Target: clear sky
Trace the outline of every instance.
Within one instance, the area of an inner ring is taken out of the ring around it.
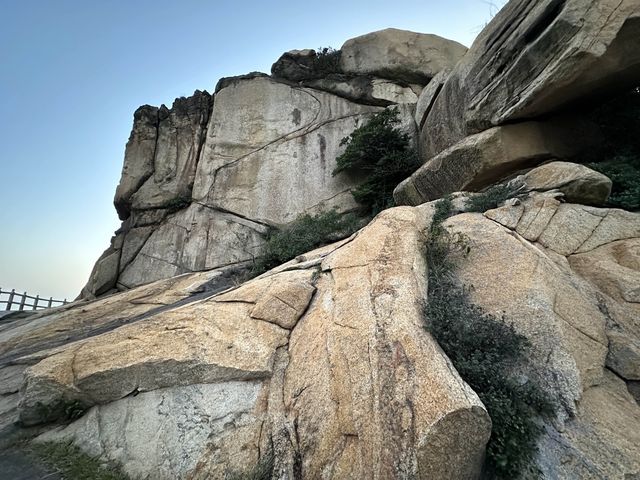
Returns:
[[[438,34],[469,46],[502,1],[468,0],[366,0],[279,1],[147,0],[0,0],[0,287],[60,298],[75,298],[86,281],[91,269],[119,224],[112,202],[121,171],[124,150],[135,109],[142,104],[170,105],[175,97],[191,95],[195,89],[212,91],[219,77],[268,70],[282,52],[296,48],[340,47],[347,38],[388,27]]]

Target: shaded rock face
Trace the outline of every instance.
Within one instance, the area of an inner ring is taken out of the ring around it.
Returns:
[[[233,471],[243,471],[272,452],[275,478],[412,478],[477,479],[492,424],[476,394],[462,381],[437,345],[423,328],[422,303],[426,290],[423,231],[429,220],[428,212],[404,207],[386,211],[353,237],[307,254],[245,284],[219,293],[202,291],[212,274],[184,274],[169,288],[163,281],[98,300],[70,305],[52,317],[45,316],[18,328],[22,335],[6,330],[0,337],[2,349],[26,355],[13,362],[31,364],[23,375],[18,411],[23,424],[38,424],[64,411],[60,406],[81,404],[91,408],[80,420],[42,435],[41,440],[73,440],[88,453],[121,463],[127,473],[140,478],[221,478]],[[104,329],[50,349],[61,335],[52,326],[72,324],[77,315],[88,315]],[[150,304],[167,304],[159,311],[133,301],[138,298]],[[181,301],[185,292],[202,292]],[[125,321],[113,324],[109,314]]]
[[[196,91],[192,97],[176,99],[171,109],[164,106],[157,108],[146,106],[137,110],[134,116],[134,123],[131,135],[127,144],[121,180],[116,191],[114,203],[122,220],[128,218],[132,209],[141,210],[165,207],[176,201],[190,198],[198,160],[211,110],[213,99],[207,92]]]
[[[492,128],[481,133],[469,136],[429,160],[408,178],[395,188],[394,197],[397,203],[403,205],[418,205],[426,201],[430,201],[456,191],[478,191],[522,169],[533,166],[546,160],[574,156],[588,143],[588,134],[591,130],[591,126],[571,119],[563,118],[555,121],[535,122],[526,122]],[[584,139],[583,143],[576,139]]]
[[[480,34],[469,51],[453,71],[429,113],[428,128],[423,131],[424,152],[427,157],[433,156],[467,136],[504,123],[533,118],[554,112],[577,101],[583,102],[598,95],[621,92],[636,85],[640,76],[640,54],[633,46],[640,31],[640,5],[634,0],[593,2],[582,0],[511,0]]]
[[[398,188],[397,198],[403,203],[415,204],[418,200],[427,201],[463,189],[479,190],[520,170],[551,159],[566,160],[587,152],[603,140],[593,126],[585,125],[581,108],[595,105],[640,83],[640,55],[634,46],[640,32],[640,6],[636,0],[591,2],[583,0],[511,0],[479,35],[470,49],[454,67],[449,75],[427,86],[422,93],[416,108],[416,120],[420,129],[419,151],[425,165],[414,178]],[[496,144],[488,139],[497,128],[512,131],[510,144],[494,159]],[[530,145],[532,136],[530,125],[533,120],[539,125],[538,146],[531,151],[521,147]],[[571,149],[557,149],[558,139]],[[482,175],[487,169],[493,169],[493,175]]]

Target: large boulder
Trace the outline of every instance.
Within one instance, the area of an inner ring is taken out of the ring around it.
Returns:
[[[357,74],[372,74],[380,77],[425,85],[440,71],[453,68],[466,52],[467,48],[457,42],[434,35],[417,33],[392,28],[366,34],[346,41],[341,49],[340,66],[344,73]]]
[[[141,316],[122,311],[117,302],[141,296],[140,302],[152,304],[159,299],[142,287],[109,297],[113,312],[123,316],[123,322],[82,339],[31,355],[39,360],[24,373],[19,409],[22,422],[33,425],[91,407],[79,420],[44,434],[39,440],[71,440],[88,453],[120,464],[133,477],[165,479],[223,478],[233,472],[245,471],[273,454],[274,478],[408,478],[477,479],[492,423],[477,396],[463,381],[423,326],[423,300],[427,289],[423,242],[429,213],[405,207],[386,211],[353,237],[302,256],[243,285],[218,293],[206,291],[187,303],[179,301]],[[107,299],[67,307],[56,319],[63,324],[69,323],[65,317],[105,309]],[[192,282],[199,291],[202,277],[181,276],[180,290]],[[31,342],[27,335],[10,348],[30,353],[20,342]],[[39,321],[51,324],[45,314]]]
[[[605,204],[611,192],[612,182],[608,177],[583,165],[567,162],[555,161],[537,167],[518,178],[526,187],[526,191],[541,191],[558,190],[562,192],[567,202],[598,206]]]
[[[590,141],[588,135],[591,130],[589,123],[575,122],[570,118],[560,118],[553,120],[538,122],[526,122],[492,128],[481,133],[469,136],[429,160],[408,178],[398,185],[394,192],[395,202],[401,205],[416,205],[439,198],[447,194],[463,190],[478,191],[522,169],[534,166],[545,160],[570,157],[578,152]],[[581,137],[585,142],[575,141]],[[542,185],[542,180],[536,180]]]
[[[452,146],[463,138],[495,126],[538,117],[560,110],[577,102],[584,103],[600,96],[623,91],[637,85],[640,78],[640,51],[636,48],[640,30],[640,4],[635,0],[512,0],[499,12],[477,38],[471,48],[455,68],[433,104],[422,132],[423,153],[425,160]]]

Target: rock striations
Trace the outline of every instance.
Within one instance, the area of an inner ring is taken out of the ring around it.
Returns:
[[[77,302],[24,318],[8,315],[0,324],[0,435],[25,428],[38,435],[35,441],[72,441],[88,454],[120,466],[129,477],[149,480],[254,478],[257,467],[276,479],[493,479],[487,462],[498,426],[483,392],[471,388],[426,328],[431,301],[435,225],[463,247],[451,275],[475,307],[508,324],[530,344],[528,370],[518,371],[518,384],[524,388],[536,380],[555,409],[539,421],[542,428],[531,469],[544,479],[640,479],[640,213],[610,207],[607,201],[617,181],[575,162],[586,151],[597,151],[604,133],[578,108],[640,84],[640,2],[632,0],[589,2],[585,0],[511,0],[478,37],[471,49],[432,35],[389,29],[348,40],[340,50],[293,50],[280,56],[269,75],[255,73],[221,80],[215,90],[176,100],[171,108],[145,106],[137,109],[114,202],[122,222]],[[358,210],[350,191],[366,179],[356,171],[332,175],[345,137],[385,108],[398,108],[403,128],[420,154],[421,168],[395,188],[396,207],[384,210],[352,236],[303,254],[246,282],[242,274],[262,252],[271,230],[288,226],[301,215],[337,210],[341,215]],[[448,219],[441,218],[445,195],[452,206]]]

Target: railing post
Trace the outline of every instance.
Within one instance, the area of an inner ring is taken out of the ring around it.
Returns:
[[[37,307],[39,299],[39,295],[36,295],[36,298],[34,300],[33,308],[31,309],[36,310],[37,308]]]
[[[52,307],[53,299],[51,296],[48,302],[48,308],[51,308]]]
[[[15,289],[12,289],[10,293],[9,294],[8,301],[6,309],[7,311],[12,309],[11,308],[12,304],[15,293]]]
[[[27,298],[27,293],[26,290],[22,296],[19,308],[20,311],[24,310],[25,303]]]

